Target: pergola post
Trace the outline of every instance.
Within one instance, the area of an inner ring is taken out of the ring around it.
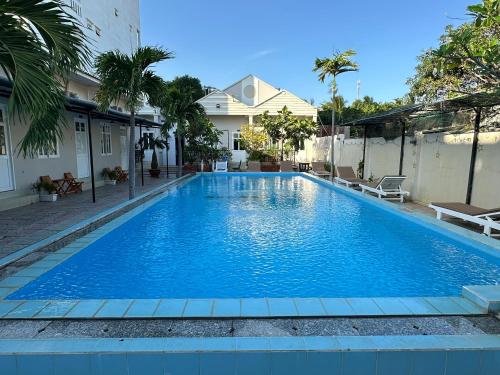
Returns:
[[[144,185],[144,178],[143,161],[143,157],[144,147],[143,149],[144,141],[142,131],[142,123],[140,123],[140,135],[139,139],[141,140],[140,145],[140,156],[141,174],[141,181],[143,187]]]
[[[92,196],[92,200],[94,204],[96,201],[95,183],[94,170],[93,150],[92,141],[91,120],[91,113],[89,110],[87,113],[88,135],[89,148],[90,160],[90,168],[91,180]]]
[[[399,170],[399,176],[402,176],[403,174],[404,151],[405,143],[405,138],[406,124],[404,120],[401,120],[400,122],[402,127],[401,128],[401,144],[400,151]]]
[[[361,171],[361,175],[360,178],[364,179],[365,161],[366,150],[367,132],[367,126],[366,124],[363,128],[364,133],[363,138],[363,148],[362,165],[363,167]]]
[[[481,112],[481,108],[475,108],[475,114],[474,133],[471,154],[470,165],[469,170],[467,190],[466,199],[466,204],[470,204],[471,202],[473,185],[475,168],[477,154],[478,144],[478,138],[480,130]]]

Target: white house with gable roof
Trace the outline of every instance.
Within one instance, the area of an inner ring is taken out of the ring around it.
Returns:
[[[258,123],[258,116],[267,111],[272,115],[276,115],[285,105],[296,116],[317,120],[317,108],[286,90],[277,88],[253,75],[248,75],[225,89],[213,91],[198,101],[205,109],[207,115],[212,123],[223,132],[221,139],[221,147],[228,147],[232,152],[232,161],[246,160],[247,154],[240,146],[240,129],[242,125]]]

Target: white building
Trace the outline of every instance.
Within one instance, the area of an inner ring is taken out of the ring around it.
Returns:
[[[248,75],[225,89],[213,91],[197,101],[204,107],[210,120],[223,134],[220,140],[222,147],[228,147],[232,152],[232,161],[246,160],[247,154],[240,146],[240,129],[242,125],[253,124],[259,121],[258,116],[269,110],[269,115],[275,115],[286,106],[296,116],[317,120],[317,109],[312,105],[286,90],[276,88],[262,80],[252,75]],[[299,160],[303,157],[299,154]]]
[[[9,124],[6,104],[10,93],[8,84],[0,81],[0,210],[10,208],[37,201],[39,196],[32,190],[32,184],[38,180],[40,175],[49,175],[54,179],[62,178],[64,172],[72,172],[74,176],[84,181],[84,188],[90,188],[91,175],[89,141],[89,122],[91,125],[94,174],[97,186],[103,184],[102,169],[118,166],[128,169],[128,146],[127,133],[128,117],[125,113],[97,114],[96,110],[89,120],[90,108],[95,105],[92,101],[98,88],[98,81],[94,76],[90,67],[85,71],[72,75],[67,85],[67,93],[70,98],[67,113],[67,126],[63,131],[63,140],[57,144],[57,152],[36,156],[32,158],[24,158],[16,152],[16,147],[25,135],[28,128],[26,124]],[[68,6],[67,11],[79,20],[85,33],[91,41],[91,48],[95,54],[111,50],[119,50],[130,55],[140,44],[140,23],[139,0],[63,0]],[[122,112],[123,103],[117,103],[116,110]],[[146,125],[152,125],[152,122],[142,121]]]

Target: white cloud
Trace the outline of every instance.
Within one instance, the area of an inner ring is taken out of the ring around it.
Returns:
[[[262,58],[271,54],[275,52],[275,50],[273,49],[264,49],[259,51],[258,51],[248,56],[247,57],[248,60],[256,60]]]

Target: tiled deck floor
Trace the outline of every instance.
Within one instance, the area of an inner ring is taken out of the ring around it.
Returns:
[[[80,194],[74,194],[66,196],[53,203],[37,203],[0,212],[0,258],[10,255],[16,251],[46,238],[83,220],[87,219],[128,199],[128,183],[123,183],[115,186],[107,185],[96,189],[96,204],[92,203],[92,195],[91,190],[86,190]],[[175,179],[175,174],[170,174],[168,180],[165,174],[157,179],[145,175],[143,187],[139,175],[136,182],[136,196],[140,195],[170,181]]]

